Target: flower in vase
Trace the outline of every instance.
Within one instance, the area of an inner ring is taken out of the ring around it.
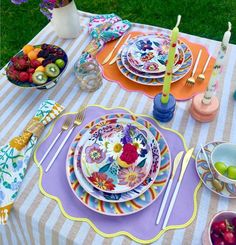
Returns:
[[[145,174],[143,173],[141,168],[136,166],[137,167],[134,167],[124,168],[120,170],[118,176],[120,186],[121,185],[127,185],[131,188],[140,183],[145,176]]]
[[[110,190],[108,191],[114,190],[115,185],[113,183],[113,179],[109,178],[108,177],[105,173],[94,172],[93,171],[92,176],[88,177],[88,178],[94,185],[100,189],[105,190],[103,191],[108,190]]]
[[[71,2],[73,0],[41,0],[41,3],[39,4],[40,8],[40,11],[50,20],[52,17],[52,15],[50,11],[51,10],[55,8],[63,7],[64,6]],[[28,2],[28,0],[11,0],[12,3],[17,5]]]
[[[105,158],[105,154],[98,144],[93,144],[93,145],[86,147],[85,151],[86,157],[86,161],[89,163],[101,163]]]

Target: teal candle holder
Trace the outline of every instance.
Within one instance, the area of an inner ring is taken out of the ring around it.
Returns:
[[[160,93],[156,95],[154,99],[153,114],[154,118],[161,122],[168,122],[173,118],[176,106],[176,102],[175,97],[171,94],[169,94],[169,98],[168,103],[165,104],[161,102],[162,93]]]
[[[236,89],[233,95],[234,100],[236,100]]]

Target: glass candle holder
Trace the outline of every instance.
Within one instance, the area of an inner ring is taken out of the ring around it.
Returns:
[[[93,92],[100,88],[102,85],[102,76],[101,71],[99,65],[95,59],[92,60],[81,64],[78,62],[76,63],[74,68],[75,70],[75,74],[79,82],[79,85],[82,90],[90,92]]]

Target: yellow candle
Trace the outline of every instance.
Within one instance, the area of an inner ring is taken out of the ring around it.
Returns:
[[[163,104],[167,104],[169,100],[170,87],[172,79],[172,72],[174,64],[176,48],[178,39],[179,32],[179,28],[178,27],[180,23],[181,17],[179,14],[178,17],[176,25],[172,31],[171,35],[170,46],[168,54],[167,65],[165,74],[164,78],[164,82],[163,87],[161,101]]]

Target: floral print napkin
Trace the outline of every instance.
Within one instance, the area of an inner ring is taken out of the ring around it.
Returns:
[[[45,100],[40,106],[32,120],[28,123],[23,132],[21,136],[18,136],[14,138],[7,144],[1,147],[0,148],[0,224],[6,224],[10,211],[16,198],[21,184],[25,175],[30,158],[39,137],[43,130],[45,126],[55,118],[62,112],[64,108],[60,105],[54,101],[50,100]]]
[[[92,40],[85,49],[82,54],[79,60],[80,65],[81,64],[92,59],[94,55],[95,55],[101,50],[105,43],[116,39],[123,35],[131,26],[131,23],[127,20],[123,20],[118,16],[114,14],[107,14],[103,15],[97,15],[90,18],[89,27],[89,31],[90,35],[92,38]]]

